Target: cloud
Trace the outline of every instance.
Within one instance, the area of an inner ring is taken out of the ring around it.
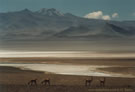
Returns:
[[[103,15],[105,14],[101,11],[94,11],[96,12],[92,12],[85,15],[84,18],[95,19],[100,19],[107,20],[111,20],[113,18],[118,18],[119,16],[119,14],[118,13],[114,13],[111,15]]]
[[[100,19],[101,18],[103,14],[102,11],[96,11],[98,12],[93,12],[86,15],[83,17],[87,18]]]
[[[111,20],[111,17],[109,15],[105,15],[101,17],[103,18],[101,19],[107,20]]]
[[[118,18],[119,16],[119,14],[117,13],[113,13],[112,16],[112,18]]]
[[[95,11],[97,12],[93,12],[85,15],[84,17],[86,18],[97,19],[110,20],[111,19],[109,15],[104,15],[102,11]]]

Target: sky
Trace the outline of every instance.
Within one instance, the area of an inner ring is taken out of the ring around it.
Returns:
[[[80,16],[87,18],[103,19],[106,20],[135,20],[135,0],[0,0],[0,12],[4,12],[15,11],[21,10],[27,8],[34,11],[38,10],[42,8],[55,8],[60,11],[64,13],[71,13],[75,15]]]

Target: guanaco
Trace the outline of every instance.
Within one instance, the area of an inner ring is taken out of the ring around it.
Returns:
[[[50,85],[50,80],[51,79],[47,78],[40,83],[43,85]]]
[[[35,80],[30,80],[28,83],[28,85],[37,85],[37,79],[33,79]]]
[[[92,80],[93,82],[93,77],[89,78],[91,79],[86,79],[85,84],[85,86],[91,86]]]

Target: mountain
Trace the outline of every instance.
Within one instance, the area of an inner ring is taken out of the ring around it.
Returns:
[[[89,19],[73,15],[74,14],[67,13],[65,14],[60,12],[53,8],[49,9],[44,8],[37,11],[32,11],[28,9],[26,9],[19,11],[14,12],[0,13],[0,37],[1,41],[6,41],[10,40],[17,41],[26,41],[31,40],[29,41],[42,40],[40,41],[49,40],[82,40],[101,39],[101,37],[104,41],[106,38],[110,39],[117,38],[121,39],[126,38],[135,38],[135,21],[110,21],[93,19]]]
[[[55,9],[54,8],[48,9],[44,8],[36,12],[42,15],[49,16],[63,16],[65,15]]]

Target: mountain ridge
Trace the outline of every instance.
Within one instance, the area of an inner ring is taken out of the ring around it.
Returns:
[[[56,40],[66,40],[71,39],[69,40],[74,40],[78,39],[79,40],[83,40],[98,39],[98,37],[104,39],[108,38],[112,39],[117,37],[120,38],[135,38],[135,21],[110,21],[94,19],[89,19],[77,16],[70,13],[62,13],[59,11],[53,8],[48,9],[44,8],[34,12],[28,9],[26,9],[19,11],[14,12],[0,13],[0,39],[4,41],[7,40],[24,40],[22,41],[29,40],[49,40],[47,39]]]

